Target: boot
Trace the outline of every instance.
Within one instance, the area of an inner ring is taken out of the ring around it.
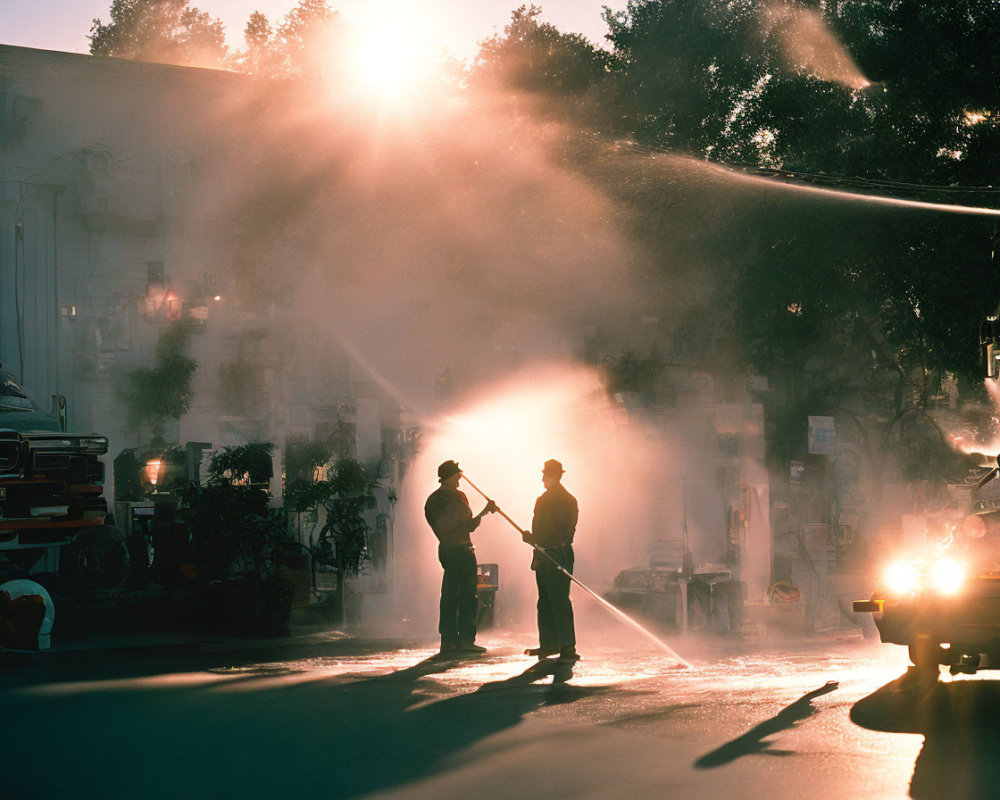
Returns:
[[[525,655],[535,656],[540,660],[544,659],[553,655],[555,655],[559,652],[559,648],[553,647],[540,647],[536,648],[531,648],[524,651]]]
[[[458,648],[458,642],[456,638],[451,636],[441,636],[441,643],[440,652],[442,653],[455,652]]]
[[[575,645],[571,645],[560,648],[558,661],[571,664],[581,659],[577,652],[576,653]]]
[[[455,651],[465,654],[483,654],[487,652],[486,648],[475,644],[473,640],[459,640],[455,648]]]

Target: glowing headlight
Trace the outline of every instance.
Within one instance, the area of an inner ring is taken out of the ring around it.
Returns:
[[[947,595],[953,595],[960,589],[966,577],[964,567],[952,557],[942,557],[932,564],[929,575],[930,583],[933,589],[940,594]]]
[[[893,592],[899,594],[906,594],[915,590],[919,583],[919,572],[915,564],[905,561],[897,561],[889,566],[885,574],[885,579],[889,589]]]

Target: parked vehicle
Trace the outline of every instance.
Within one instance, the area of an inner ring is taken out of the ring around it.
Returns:
[[[940,665],[949,666],[950,672],[973,674],[979,669],[1000,667],[1000,511],[986,511],[967,516],[946,538],[928,544],[923,552],[913,557],[904,557],[886,565],[881,582],[869,600],[853,602],[854,612],[871,612],[882,642],[906,646],[919,676],[936,679]]]
[[[710,568],[685,570],[682,566],[652,564],[647,567],[636,567],[621,571],[615,578],[611,589],[604,594],[605,599],[623,610],[637,613],[651,621],[683,631],[727,633],[739,633],[746,594],[746,584],[733,580],[730,570]]]
[[[905,555],[884,566],[881,582],[870,599],[853,602],[853,611],[872,613],[881,641],[906,646],[918,676],[936,680],[941,665],[947,665],[951,673],[974,673],[979,669],[1000,667],[1000,496],[995,495],[997,483],[992,483],[993,497],[983,497],[982,490],[1000,474],[999,462],[979,479],[971,492],[972,513],[932,537],[918,553]],[[1000,311],[981,324],[979,341],[986,363],[986,378],[994,380],[1000,379],[1000,315]]]
[[[95,583],[101,588],[114,588],[106,584],[124,581],[128,570],[127,557],[119,536],[105,524],[107,505],[103,495],[104,465],[100,458],[108,452],[108,441],[104,436],[64,432],[57,417],[41,410],[9,371],[0,369],[0,567],[8,577],[25,577],[48,554],[44,569],[54,571],[59,561],[57,550],[76,544],[74,555],[63,563],[72,579]]]

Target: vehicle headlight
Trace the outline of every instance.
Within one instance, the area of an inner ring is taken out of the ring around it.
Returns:
[[[930,586],[938,593],[944,595],[953,595],[959,591],[965,580],[966,575],[964,566],[953,558],[945,556],[935,561],[931,566],[929,574]]]
[[[886,583],[891,592],[898,594],[907,594],[913,591],[918,587],[920,575],[916,565],[907,561],[897,561],[890,565],[886,571],[885,576]]]

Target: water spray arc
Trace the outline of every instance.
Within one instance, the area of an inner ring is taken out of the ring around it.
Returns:
[[[640,633],[655,643],[672,657],[687,668],[693,668],[693,665],[681,656],[672,648],[621,610],[596,593],[568,571],[543,549],[530,542],[527,542],[533,549],[547,559],[561,572],[565,575],[575,584],[623,621]],[[515,523],[516,522],[494,503],[496,510],[522,537],[528,533]],[[484,492],[463,473],[461,478],[488,502],[493,502]]]
[[[750,174],[714,164],[702,164],[705,169],[716,172],[736,181],[754,183],[760,186],[768,186],[780,190],[803,193],[832,199],[944,213],[987,217],[1000,220],[1000,208],[939,203],[870,194],[866,194],[798,183]]]

